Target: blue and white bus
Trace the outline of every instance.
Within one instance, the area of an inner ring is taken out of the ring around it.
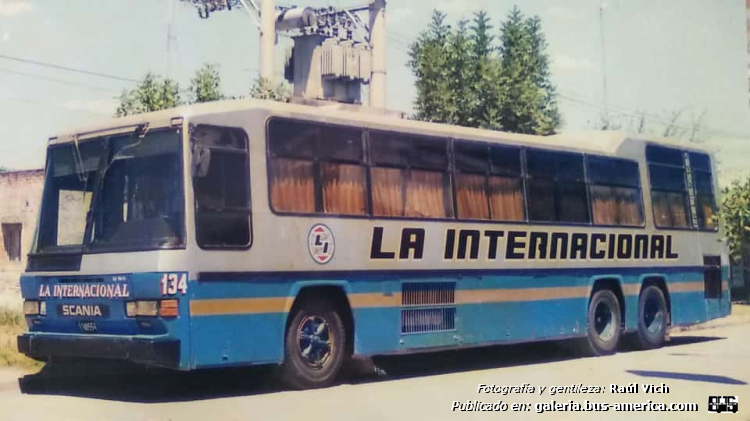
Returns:
[[[29,332],[17,338],[20,351],[35,358],[110,358],[183,370],[257,364],[275,364],[286,383],[299,389],[331,385],[346,358],[578,337],[588,354],[612,354],[627,335],[644,349],[661,346],[670,327],[698,323],[730,314],[727,256],[716,225],[716,167],[711,155],[692,145],[614,135],[598,140],[561,136],[537,137],[411,121],[335,106],[316,106],[244,100],[205,104],[118,119],[50,139],[38,231],[21,284]]]

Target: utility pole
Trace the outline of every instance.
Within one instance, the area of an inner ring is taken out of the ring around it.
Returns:
[[[168,16],[166,48],[166,75],[169,79],[173,77],[172,70],[173,72],[174,58],[175,54],[173,50],[176,43],[175,18],[175,9],[177,0],[168,0]]]
[[[260,38],[260,55],[259,59],[260,77],[272,85],[274,82],[274,52],[276,41],[276,13],[275,0],[261,0],[260,15],[261,19]]]
[[[606,57],[605,39],[604,20],[604,12],[606,7],[606,3],[602,3],[599,8],[600,26],[601,53],[602,61],[602,78],[603,90],[604,112],[605,124],[610,125],[609,117],[607,80]]]
[[[387,92],[386,41],[386,17],[385,12],[386,0],[370,0],[369,7],[369,12],[370,42],[371,46],[372,62],[370,86],[370,107],[386,109]]]

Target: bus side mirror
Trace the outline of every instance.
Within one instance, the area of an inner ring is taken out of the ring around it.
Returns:
[[[206,177],[209,171],[211,158],[211,152],[210,148],[203,146],[199,145],[195,145],[193,149],[191,165],[192,171],[192,176],[195,178],[201,178]]]

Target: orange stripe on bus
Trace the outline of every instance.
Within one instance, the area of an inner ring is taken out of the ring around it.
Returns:
[[[401,293],[394,293],[391,295],[385,295],[381,293],[363,293],[361,294],[351,294],[348,296],[350,304],[352,308],[366,308],[389,307],[396,307],[401,306],[402,298]]]
[[[286,297],[273,297],[269,298],[253,298],[231,299],[218,299],[194,300],[190,302],[190,311],[192,316],[213,316],[218,315],[251,314],[274,313],[288,312],[287,304],[290,300]]]
[[[696,282],[689,282],[669,283],[667,287],[670,293],[683,292],[704,292],[704,281],[698,281]]]
[[[460,290],[456,291],[456,304],[462,304],[513,302],[545,300],[577,298],[587,298],[589,289],[588,285],[578,287],[559,287],[537,288],[502,289],[480,290]]]
[[[469,304],[515,302],[551,300],[560,299],[585,298],[589,297],[589,286],[580,286],[576,287],[557,287],[471,290],[456,290],[456,304]],[[243,314],[283,313],[289,311],[292,303],[291,297],[272,297],[264,298],[220,299],[194,300],[190,303],[191,316],[205,316]],[[402,293],[394,293],[390,295],[385,295],[381,293],[363,293],[359,294],[350,294],[348,298],[352,308],[370,308],[401,307]],[[703,281],[671,283],[667,285],[670,293],[685,292],[700,292],[704,290]],[[641,284],[626,284],[622,286],[625,295],[639,295]],[[723,283],[724,289],[728,288],[727,283]]]

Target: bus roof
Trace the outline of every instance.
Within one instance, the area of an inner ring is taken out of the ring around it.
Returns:
[[[251,99],[217,101],[183,106],[160,111],[104,120],[97,124],[78,127],[65,131],[50,139],[51,144],[71,142],[73,133],[80,139],[96,136],[100,136],[109,132],[121,132],[145,123],[161,127],[173,124],[180,119],[212,115],[230,112],[261,109],[289,117],[305,118],[333,123],[353,123],[374,128],[409,131],[437,136],[464,138],[500,143],[509,142],[516,144],[545,147],[608,155],[615,155],[620,147],[627,142],[641,143],[645,142],[654,143],[699,151],[712,151],[705,146],[669,138],[656,137],[619,131],[573,131],[547,136],[529,135],[464,127],[439,123],[424,122],[402,118],[396,114],[361,106],[324,102],[315,102],[303,104]]]

